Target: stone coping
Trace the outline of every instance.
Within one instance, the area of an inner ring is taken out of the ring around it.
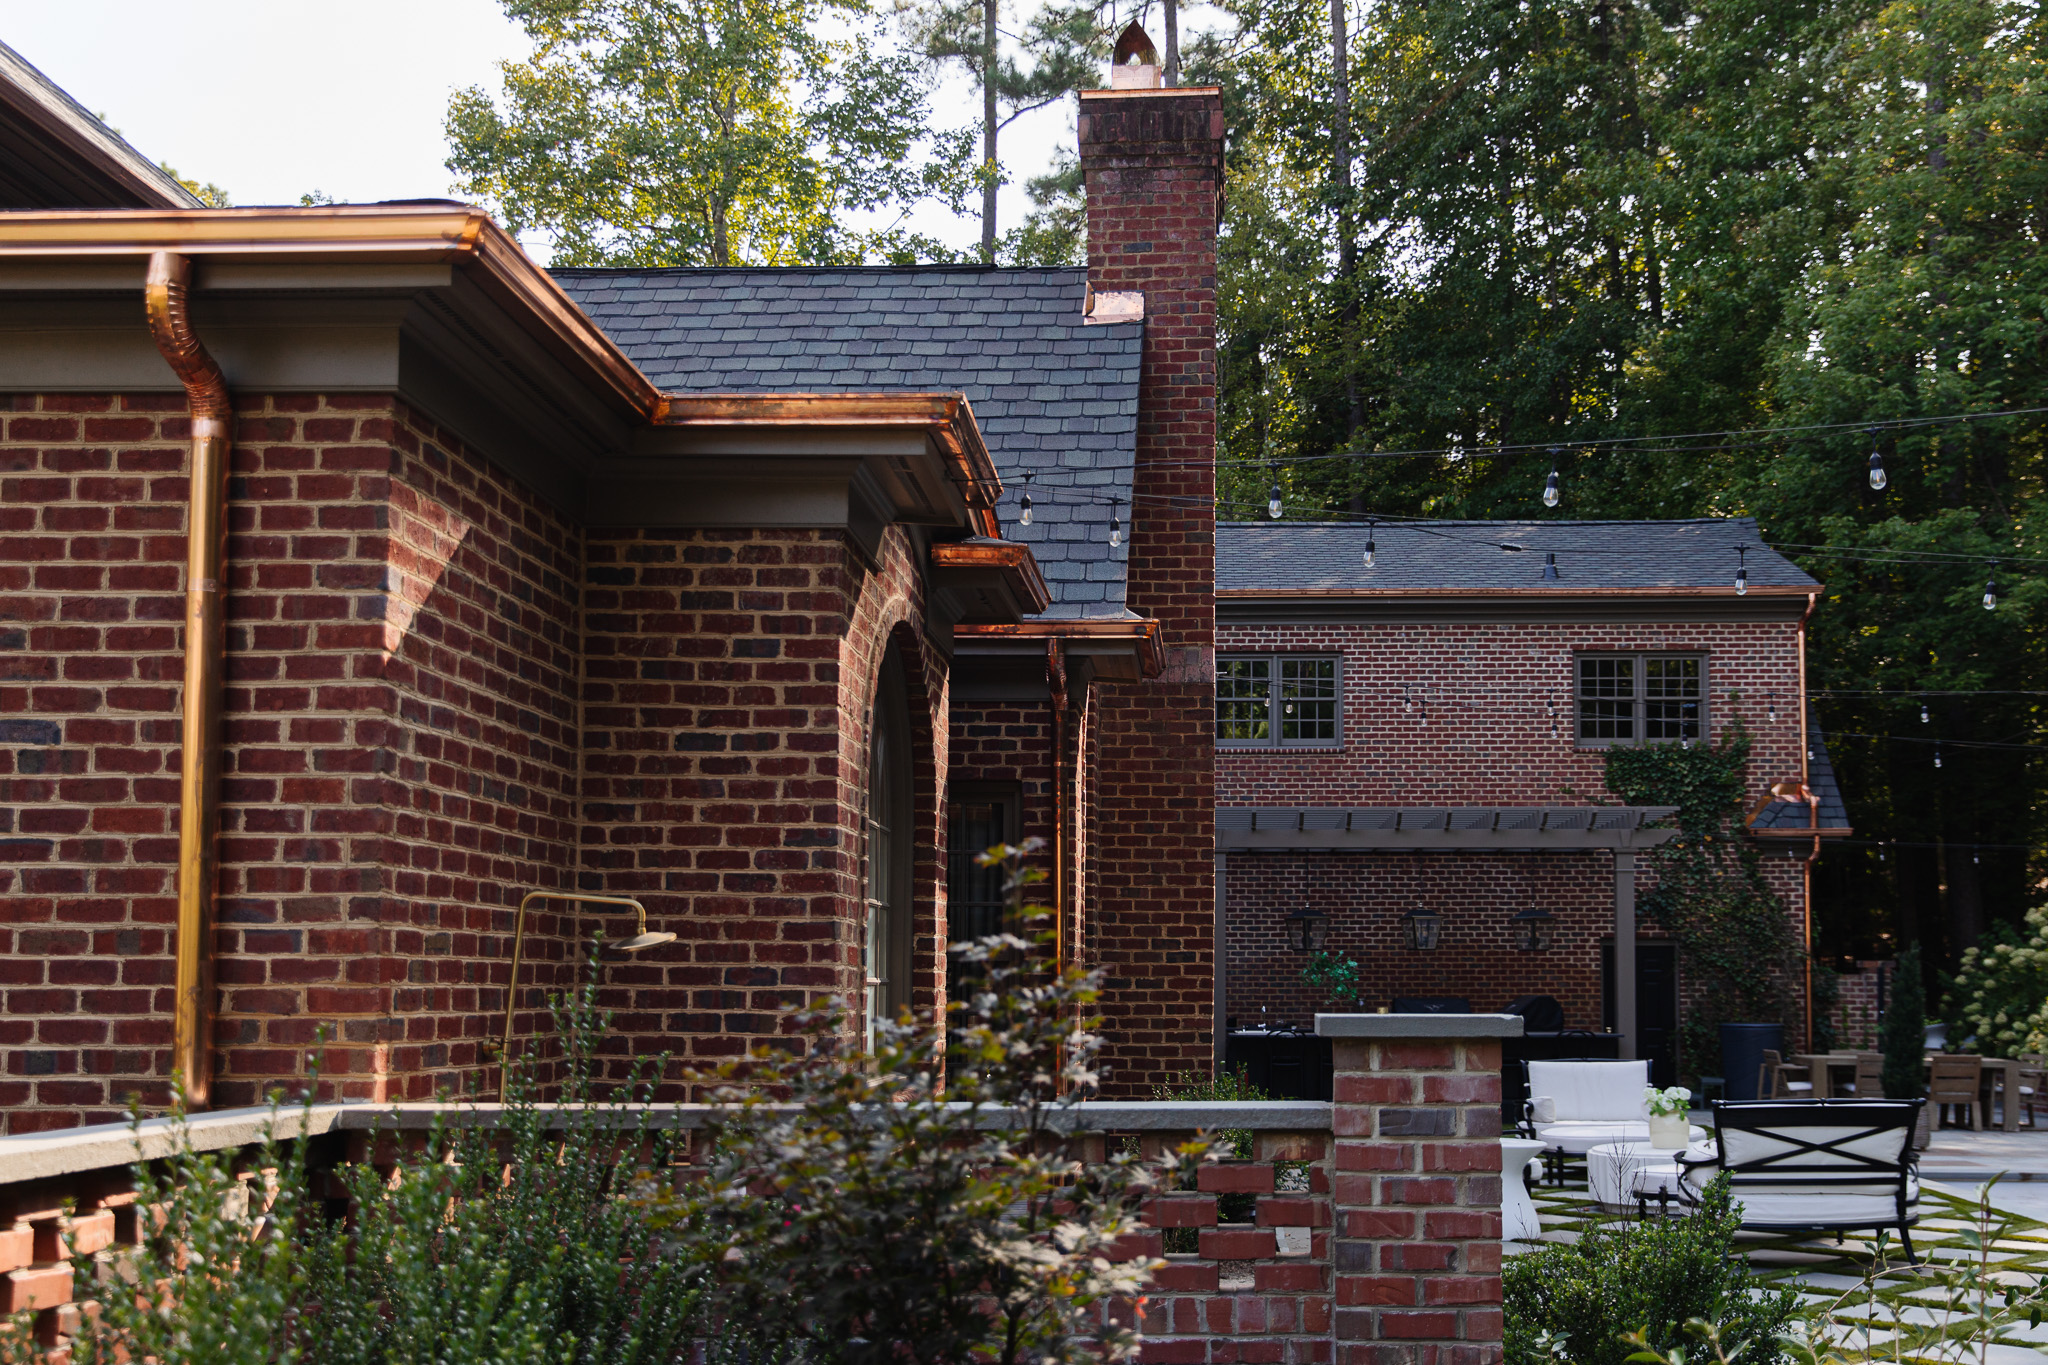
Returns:
[[[1468,1038],[1502,1038],[1523,1036],[1525,1022],[1522,1016],[1505,1014],[1316,1014],[1316,1033],[1323,1037],[1385,1039]]]
[[[339,1132],[422,1131],[439,1124],[454,1127],[498,1126],[505,1107],[495,1102],[378,1104],[370,1102],[327,1102],[288,1108],[247,1107],[194,1115],[184,1119],[156,1118],[0,1137],[0,1186],[69,1175],[169,1157],[185,1146],[196,1152],[214,1152],[260,1144],[269,1135],[281,1140]],[[1318,1101],[1090,1101],[1046,1112],[1046,1127],[1055,1132],[1184,1132],[1223,1128],[1269,1131],[1329,1132],[1331,1105]],[[690,1130],[713,1125],[723,1108],[718,1105],[597,1105],[609,1126]],[[1012,1111],[990,1109],[981,1117],[981,1127],[1009,1127]],[[586,1106],[545,1106],[543,1112],[560,1124]]]

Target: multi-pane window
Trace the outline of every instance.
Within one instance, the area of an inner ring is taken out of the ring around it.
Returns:
[[[1221,744],[1332,746],[1339,742],[1339,671],[1336,657],[1239,656],[1218,658],[1216,740]]]
[[[1697,740],[1705,733],[1705,659],[1695,655],[1644,655],[1581,655],[1577,661],[1577,735],[1580,745],[1602,746]]]

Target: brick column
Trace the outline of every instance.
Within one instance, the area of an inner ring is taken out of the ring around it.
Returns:
[[[1160,623],[1166,670],[1158,679],[1100,684],[1100,776],[1092,837],[1098,861],[1093,959],[1109,970],[1102,1005],[1107,1052],[1106,1094],[1141,1095],[1182,1071],[1209,1073],[1214,1062],[1214,527],[1216,239],[1222,177],[1223,123],[1220,92],[1213,88],[1091,90],[1080,95],[1079,145],[1086,190],[1090,284],[1096,292],[1142,292],[1144,324],[1127,587],[1127,607]]]
[[[1523,1021],[1517,1016],[1318,1015],[1318,1032],[1334,1039],[1333,1133],[1336,1143],[1333,1183],[1336,1365],[1495,1365],[1502,1357],[1500,1166],[1500,1037],[1521,1035]]]

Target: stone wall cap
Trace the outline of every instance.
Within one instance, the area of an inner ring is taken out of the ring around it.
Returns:
[[[1342,1038],[1502,1038],[1523,1036],[1525,1022],[1522,1016],[1506,1014],[1320,1014],[1316,1015],[1316,1031],[1319,1036]]]

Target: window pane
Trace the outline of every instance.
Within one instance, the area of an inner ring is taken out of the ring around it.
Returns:
[[[1650,658],[1644,659],[1645,737],[1650,740],[1690,740],[1699,738],[1701,733],[1701,660],[1694,658]]]
[[[1271,739],[1270,717],[1271,661],[1264,659],[1219,659],[1217,679],[1217,740],[1222,741],[1262,741]]]
[[[1580,740],[1611,741],[1634,740],[1635,662],[1632,658],[1582,658],[1579,662],[1578,723]]]
[[[1335,742],[1338,737],[1338,701],[1335,658],[1320,659],[1289,659],[1280,661],[1280,729],[1283,742]]]

